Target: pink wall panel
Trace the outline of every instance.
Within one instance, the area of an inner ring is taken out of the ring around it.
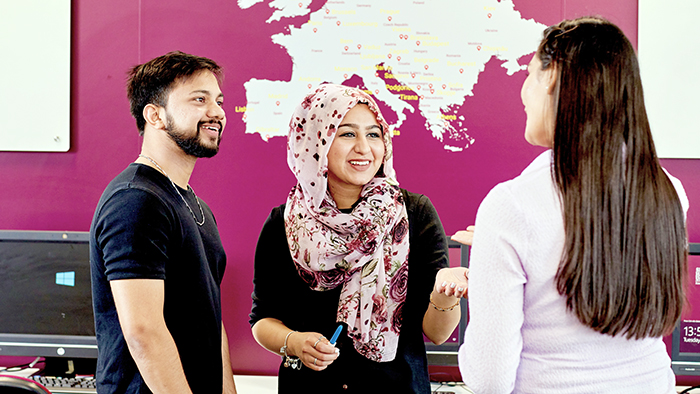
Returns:
[[[258,135],[245,134],[241,116],[233,108],[246,105],[243,83],[249,79],[290,80],[292,60],[283,48],[271,42],[269,37],[283,30],[289,22],[265,24],[272,11],[266,3],[242,11],[234,1],[214,0],[119,0],[101,1],[73,0],[72,110],[72,149],[67,153],[0,153],[3,186],[0,196],[0,227],[7,229],[62,230],[87,231],[99,196],[108,182],[137,156],[141,144],[124,93],[125,72],[133,65],[175,49],[213,58],[225,67],[224,90],[228,122],[219,156],[198,163],[190,184],[210,204],[217,218],[229,261],[223,287],[224,318],[231,341],[233,367],[237,373],[275,374],[280,358],[262,349],[253,339],[248,325],[253,257],[258,233],[271,208],[283,202],[294,180],[286,165],[285,140],[278,137],[264,143]],[[519,94],[523,73],[508,78],[499,61],[493,59],[480,76],[480,83],[458,112],[468,120],[468,129],[478,132],[478,143],[461,153],[449,153],[425,131],[404,129],[395,140],[396,165],[399,181],[409,190],[430,196],[450,234],[473,222],[479,202],[494,185],[515,176],[542,150],[528,145],[523,138],[525,118]],[[525,18],[552,25],[565,17],[599,14],[617,22],[636,43],[637,0],[541,0],[537,1],[515,0],[515,7]],[[685,183],[692,206],[700,206],[700,162],[691,160],[664,160],[664,165]],[[700,242],[700,217],[691,209],[688,221],[691,241]],[[423,124],[417,113],[408,121]],[[318,9],[324,2],[315,0],[311,9]],[[306,20],[301,16],[290,23],[301,24]]]

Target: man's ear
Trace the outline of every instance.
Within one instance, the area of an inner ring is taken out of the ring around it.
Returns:
[[[143,116],[147,124],[154,128],[159,129],[164,129],[165,125],[162,117],[164,114],[164,108],[161,107],[154,104],[147,104],[143,110]],[[161,110],[163,110],[163,114],[162,115]]]

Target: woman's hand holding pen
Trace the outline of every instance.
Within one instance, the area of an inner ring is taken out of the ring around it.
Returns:
[[[339,355],[339,349],[330,343],[322,334],[314,332],[294,332],[289,339],[289,348],[295,356],[299,357],[305,366],[313,370],[318,371],[325,370]]]

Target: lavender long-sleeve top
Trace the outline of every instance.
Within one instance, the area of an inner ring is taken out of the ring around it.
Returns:
[[[598,333],[585,326],[566,308],[565,300],[556,290],[554,279],[563,252],[564,234],[561,206],[551,175],[551,151],[546,151],[531,163],[520,176],[496,186],[486,197],[479,208],[470,260],[469,307],[470,320],[467,328],[465,341],[459,352],[459,365],[464,382],[477,394],[516,393],[597,393],[675,393],[675,379],[665,345],[660,337],[629,341],[623,336],[612,337]],[[678,193],[685,213],[688,208],[688,200],[680,181],[669,175]]]

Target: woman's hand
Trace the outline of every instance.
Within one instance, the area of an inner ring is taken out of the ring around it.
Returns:
[[[471,246],[473,238],[475,226],[471,225],[466,228],[468,229],[459,231],[452,236],[451,239],[457,242],[461,243],[465,245]]]
[[[460,299],[467,296],[468,276],[468,269],[464,267],[454,267],[450,268],[442,268],[437,273],[433,290],[430,296],[430,305],[428,305],[423,320],[423,333],[434,343],[439,345],[445,342],[450,336],[459,323],[461,315]]]
[[[288,339],[288,345],[293,354],[301,360],[305,366],[313,370],[318,371],[326,369],[339,355],[339,349],[330,344],[329,340],[319,333],[313,332],[293,332]]]
[[[452,267],[450,268],[443,268],[439,270],[435,280],[434,291],[445,296],[459,298],[467,296],[468,282],[468,268],[464,267]]]

